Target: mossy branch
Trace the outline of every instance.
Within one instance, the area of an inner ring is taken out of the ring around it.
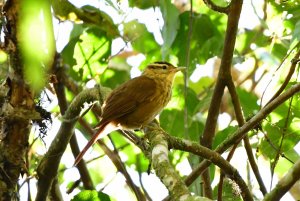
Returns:
[[[109,89],[107,88],[96,86],[96,87],[89,89],[84,90],[76,96],[70,105],[63,117],[64,119],[58,132],[51,144],[48,151],[40,162],[37,169],[38,181],[38,190],[36,200],[46,200],[49,191],[53,181],[56,177],[60,161],[63,154],[72,136],[75,124],[76,123],[84,104],[87,103],[96,101],[103,100],[102,96],[106,96],[109,92]]]
[[[149,140],[151,148],[151,157],[152,165],[157,175],[169,191],[172,200],[184,200],[197,201],[195,200],[204,201],[209,201],[210,199],[197,196],[192,196],[187,187],[172,165],[170,163],[168,156],[169,149],[168,144],[168,137],[165,132],[165,131],[160,128],[157,122],[153,122],[148,126],[144,129],[146,136]]]

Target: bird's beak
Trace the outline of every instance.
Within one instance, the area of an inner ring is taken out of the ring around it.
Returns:
[[[177,72],[180,71],[185,71],[186,67],[179,67],[175,68],[176,73]]]

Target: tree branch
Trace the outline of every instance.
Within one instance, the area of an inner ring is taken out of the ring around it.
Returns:
[[[220,68],[217,79],[215,88],[213,93],[212,98],[208,112],[208,116],[205,125],[204,129],[203,134],[200,140],[200,144],[210,148],[212,147],[212,143],[214,138],[218,115],[219,115],[219,111],[227,80],[231,80],[231,71],[230,71],[235,43],[238,26],[243,0],[232,0],[227,12],[228,12],[228,19],[224,45],[222,58]],[[211,199],[212,191],[210,186],[210,182],[204,182],[204,189],[208,190],[205,190],[204,195],[208,195]],[[202,176],[206,177],[210,174],[207,173]],[[208,181],[208,178],[203,178],[203,181]]]
[[[211,103],[209,108],[208,115],[203,134],[201,141],[201,144],[210,148],[214,137],[217,120],[218,115],[222,97],[223,95],[226,82],[231,79],[230,74],[230,69],[232,61],[233,54],[236,38],[237,29],[239,20],[240,13],[243,0],[233,0],[231,4],[229,13],[225,39],[223,52],[221,64],[218,76]]]
[[[203,1],[207,6],[208,7],[213,10],[217,12],[223,13],[227,14],[229,10],[229,6],[231,5],[225,6],[227,7],[222,7],[217,5],[213,2],[210,0],[203,0]]]
[[[104,142],[100,140],[98,140],[98,144],[104,152],[110,159],[113,163],[119,172],[123,174],[129,187],[132,189],[136,196],[138,200],[142,200],[145,198],[144,197],[140,189],[135,185],[126,168],[119,155],[116,153],[110,150]],[[82,89],[71,79],[63,72],[65,71],[60,71],[62,72],[58,74],[61,78],[61,80],[67,88],[75,94],[78,94]],[[90,125],[81,118],[79,118],[79,122],[84,128],[87,133],[92,136],[94,132]],[[102,111],[101,112],[101,107],[98,107],[96,103],[92,109],[93,113],[95,113],[95,116],[100,116]],[[140,142],[139,138],[137,136],[131,135],[133,138],[132,139],[125,135],[124,136],[126,137],[132,142],[134,143],[141,148],[143,148],[136,142]],[[86,163],[82,159],[78,165],[79,172],[81,168],[81,163]],[[104,94],[104,95],[105,96],[101,97],[100,103],[104,101],[106,95]],[[73,151],[73,155],[77,157],[78,153],[76,154],[75,155]]]
[[[168,148],[172,148],[180,150],[189,152],[202,157],[209,160],[214,164],[218,166],[221,170],[223,172],[230,178],[236,182],[239,186],[241,190],[241,194],[244,200],[253,200],[251,193],[245,182],[239,174],[237,170],[227,161],[218,153],[198,144],[198,143],[190,141],[184,140],[168,135],[167,139],[169,143],[168,143],[170,147]]]
[[[274,189],[266,195],[263,201],[279,201],[283,196],[300,178],[300,160],[298,160],[284,177],[279,181]]]
[[[268,102],[267,104],[273,100],[279,95],[281,94],[288,84],[291,78],[295,71],[296,67],[299,62],[300,52],[300,48],[299,48],[296,54],[292,60],[291,62],[291,66],[289,70],[288,74],[285,79],[282,85],[281,86],[273,96]],[[300,43],[299,41],[293,49],[299,47]]]
[[[52,68],[57,78],[58,82],[54,83],[54,87],[55,91],[58,101],[58,105],[59,105],[62,116],[64,115],[68,107],[68,105],[65,92],[65,88],[63,84],[63,79],[64,71],[62,67],[61,68],[59,60],[59,56],[60,55],[56,54],[56,58],[54,63],[54,67]],[[94,189],[93,183],[85,163],[79,163],[78,166],[79,173],[83,184],[84,188],[90,190]],[[72,136],[70,140],[70,145],[73,155],[78,155],[80,153],[76,137],[73,133]]]
[[[126,168],[119,155],[111,150],[110,149],[101,139],[97,141],[97,143],[104,152],[110,159],[115,166],[118,171],[123,174],[129,187],[132,189],[136,196],[138,200],[144,201],[145,199],[142,192],[141,191],[135,184],[129,174]],[[93,129],[90,127],[88,123],[81,118],[80,117],[79,122],[84,128],[91,136],[94,134]],[[83,159],[82,162],[84,162],[85,163]]]
[[[107,94],[107,88],[97,86],[93,88],[84,90],[74,98],[68,109],[63,117],[64,119],[58,132],[55,138],[52,142],[50,146],[48,151],[40,162],[37,169],[38,181],[38,190],[36,200],[46,200],[46,199],[54,178],[56,177],[59,164],[62,156],[69,142],[72,135],[75,124],[78,118],[84,103],[89,102],[101,100],[101,94]]]
[[[247,135],[245,135],[245,136],[243,139],[244,143],[244,147],[245,147],[249,162],[256,178],[260,187],[260,189],[263,195],[265,195],[267,192],[266,188],[261,177],[259,170],[254,158],[252,151],[252,147],[251,147],[249,139]],[[237,121],[238,121],[239,127],[242,127],[245,123],[243,114],[239,99],[237,93],[232,79],[229,79],[227,83],[227,87],[230,93],[232,102],[233,104],[236,117]]]
[[[228,138],[214,150],[219,153],[221,153],[220,154],[224,152],[231,146],[243,138],[247,133],[249,131],[252,129],[259,123],[269,114],[276,108],[287,100],[294,95],[300,91],[300,83],[297,83],[276,98],[266,106],[262,109],[247,122],[241,127],[231,136]],[[189,185],[212,163],[206,159],[199,164],[197,168],[195,168],[191,174],[185,179],[185,184]]]
[[[211,200],[206,198],[201,198],[197,196],[192,196],[189,191],[187,187],[182,180],[174,168],[170,163],[168,157],[168,143],[167,136],[163,130],[159,126],[156,121],[145,127],[144,131],[146,136],[149,140],[152,154],[151,158],[152,162],[152,165],[155,170],[156,174],[167,188],[170,194],[172,200],[189,200],[193,201],[200,200],[206,201]]]
[[[110,36],[114,38],[121,35],[118,30],[118,29],[113,22],[113,20],[105,13],[99,10],[95,9],[91,6],[87,6],[80,8],[75,7],[75,6],[68,1],[66,0],[51,0],[51,4],[54,11],[55,15],[58,19],[62,21],[69,20],[77,23],[83,21],[83,22],[93,24],[97,26],[104,31]]]
[[[187,187],[183,182],[170,163],[168,157],[168,143],[165,135],[164,134],[163,130],[159,128],[157,124],[152,123],[151,126],[147,127],[144,129],[146,136],[149,140],[152,152],[151,161],[152,161],[152,165],[157,175],[167,188],[169,191],[172,199],[176,200],[180,200],[187,197],[191,196],[191,195]]]

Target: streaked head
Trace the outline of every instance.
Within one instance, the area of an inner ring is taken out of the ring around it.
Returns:
[[[148,65],[142,74],[151,77],[157,77],[164,78],[172,81],[176,73],[185,69],[185,67],[176,67],[171,64],[167,62],[161,61],[157,62],[155,62],[151,64]]]

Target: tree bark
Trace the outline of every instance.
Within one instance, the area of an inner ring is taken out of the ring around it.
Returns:
[[[0,200],[19,200],[19,197],[17,187],[18,178],[26,172],[26,167],[24,158],[27,152],[29,135],[31,126],[31,120],[37,113],[35,110],[34,96],[30,89],[25,82],[23,78],[23,65],[20,54],[18,43],[18,16],[20,5],[20,0],[8,0],[5,4],[3,9],[6,21],[5,28],[5,37],[3,46],[9,55],[9,73],[6,80],[2,85],[6,87],[7,93],[1,98],[0,107],[0,138],[1,136],[0,145]]]

